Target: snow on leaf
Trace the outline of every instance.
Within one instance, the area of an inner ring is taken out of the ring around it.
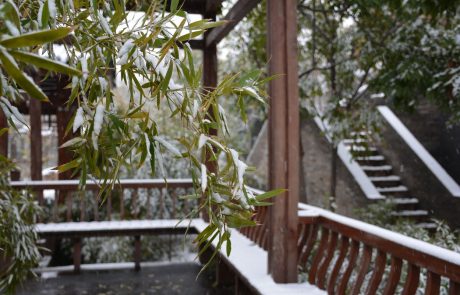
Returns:
[[[206,136],[207,135],[201,134],[199,138],[198,147],[198,149],[201,149],[206,143],[208,139],[208,137]]]
[[[203,193],[204,193],[207,187],[207,175],[206,166],[203,164],[201,164],[201,188]]]
[[[74,133],[81,127],[84,122],[83,112],[83,108],[81,107],[80,106],[77,110],[74,120],[73,125],[73,131]]]
[[[157,142],[161,143],[164,147],[176,156],[180,157],[182,155],[180,151],[173,145],[161,137],[159,136],[155,136],[154,138]]]

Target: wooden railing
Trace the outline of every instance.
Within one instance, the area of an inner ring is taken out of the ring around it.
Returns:
[[[331,294],[398,294],[415,294],[424,288],[425,294],[440,294],[440,287],[448,289],[449,294],[460,294],[460,254],[390,231],[318,208],[302,204],[299,213],[299,238],[298,243],[299,265],[308,273],[308,281]]]
[[[100,198],[98,194],[100,187],[96,182],[88,182],[84,191],[79,191],[79,185],[78,180],[34,181],[14,181],[10,183],[13,188],[29,190],[37,195],[38,201],[43,208],[45,212],[39,221],[43,223],[52,222],[88,221],[146,219],[162,219],[166,218],[175,219],[186,218],[196,206],[194,201],[181,199],[180,197],[194,193],[192,179],[165,179],[149,179],[145,180],[129,179],[124,179],[117,183],[112,191]]]

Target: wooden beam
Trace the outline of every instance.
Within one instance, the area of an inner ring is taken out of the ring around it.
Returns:
[[[30,165],[31,173],[31,180],[42,180],[42,138],[41,133],[42,129],[41,114],[41,102],[35,99],[30,99],[29,104],[30,128],[30,140],[31,144],[30,147],[31,167]],[[42,204],[42,194],[38,191],[38,198],[39,204]]]
[[[8,132],[5,132],[4,134],[0,136],[0,155],[5,156],[3,157],[8,157]],[[1,109],[0,110],[0,130],[2,130],[4,128],[8,128],[8,124],[7,119],[5,115]]]
[[[203,87],[205,91],[210,91],[214,90],[218,83],[218,70],[217,51],[217,47],[215,44],[208,47],[205,47],[203,51],[203,75],[202,79],[203,83]],[[206,167],[209,172],[216,172],[217,168],[217,162],[210,158],[211,151],[207,150],[206,163]],[[216,16],[216,11],[211,11],[203,17],[215,20]],[[203,209],[202,216],[205,221],[209,221],[209,217],[207,212],[207,208]],[[207,113],[207,117],[212,121],[214,120],[214,115],[212,109],[210,108]],[[217,131],[214,127],[208,130],[208,134],[212,136],[217,135]],[[205,34],[205,40],[208,40],[209,32]]]
[[[228,21],[228,23],[222,26],[212,29],[209,33],[206,39],[205,47],[209,47],[213,45],[217,45],[223,38],[227,36],[230,31],[254,8],[262,1],[260,0],[239,0],[230,10],[226,16],[222,19]]]
[[[268,258],[269,271],[276,283],[286,283],[297,282],[297,241],[298,219],[297,212],[300,178],[299,172],[300,154],[300,141],[298,83],[297,52],[296,0],[267,0],[268,21],[267,19],[268,28],[269,76],[280,75],[269,83],[269,91],[271,102],[269,116],[269,177],[270,189],[287,188],[286,192],[273,199],[273,204],[270,208],[270,218],[269,223],[270,235]]]

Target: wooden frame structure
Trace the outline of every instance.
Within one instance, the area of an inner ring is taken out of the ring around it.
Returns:
[[[268,259],[269,271],[277,283],[297,282],[297,229],[298,223],[297,210],[299,187],[299,114],[297,82],[296,21],[296,2],[292,0],[268,0],[268,40],[267,49],[270,55],[269,70],[270,75],[280,75],[279,79],[272,80],[269,87],[272,107],[270,111],[270,147],[269,151],[270,165],[270,188],[288,188],[287,192],[274,200],[274,204],[268,212],[269,220],[269,226],[264,228],[270,238],[268,245]],[[226,25],[211,30],[205,35],[203,40],[195,40],[191,41],[192,48],[203,50],[203,83],[205,88],[212,88],[216,86],[218,77],[217,45],[261,0],[239,0],[224,18],[229,21]],[[42,162],[41,139],[41,113],[48,111],[45,106],[30,99],[30,104],[24,107],[23,112],[30,112],[32,122],[31,139],[34,143],[34,147],[31,152],[31,170],[32,180],[41,180]],[[180,4],[186,12],[202,14],[204,18],[215,19],[221,5],[221,0],[183,0]],[[55,104],[56,109],[51,110],[57,117],[59,146],[65,141],[65,129],[70,119],[71,112],[60,104]],[[62,164],[72,159],[67,151],[60,149],[58,155],[58,164]],[[0,153],[7,154],[8,141],[4,134],[0,143]],[[0,128],[7,125],[4,118],[0,112]],[[70,175],[61,175],[59,179],[68,179]],[[212,171],[213,162],[209,162],[207,167]]]

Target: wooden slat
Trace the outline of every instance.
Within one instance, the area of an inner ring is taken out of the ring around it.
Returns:
[[[349,241],[348,237],[344,236],[340,238],[341,242],[339,248],[339,253],[338,257],[336,261],[330,277],[327,290],[328,294],[335,294],[335,288],[338,284],[338,276],[349,248]]]
[[[78,221],[85,221],[86,217],[86,197],[84,193],[85,192],[80,192],[79,196],[80,204],[80,220]]]
[[[152,207],[151,202],[151,198],[152,190],[148,189],[147,192],[147,205],[146,203],[147,209],[147,218],[150,219],[153,217]]]
[[[320,220],[321,225],[330,229],[346,235],[353,239],[359,240],[363,243],[392,255],[394,255],[410,263],[438,274],[443,277],[446,277],[455,281],[460,281],[460,267],[456,264],[444,259],[419,251],[407,245],[379,237],[369,232],[359,230],[349,225],[321,217]]]
[[[307,240],[306,245],[302,251],[299,258],[299,264],[301,268],[305,267],[306,265],[307,260],[312,250],[317,237],[318,231],[318,225],[316,224],[312,224],[308,226],[311,228],[310,229],[310,233]]]
[[[97,191],[95,192],[94,201],[94,220],[97,221],[99,220],[99,192]]]
[[[359,251],[359,242],[354,240],[352,240],[350,254],[349,253],[348,263],[347,267],[340,281],[339,288],[338,286],[337,294],[345,294],[351,275],[353,271],[356,266],[355,264],[358,257]]]
[[[68,222],[72,221],[72,212],[73,198],[73,194],[69,192],[66,192],[66,219]]]
[[[318,278],[317,283],[317,285],[319,288],[324,290],[326,285],[326,274],[329,267],[331,261],[334,255],[335,250],[337,245],[338,233],[334,232],[332,232],[328,245],[325,259],[324,259],[319,268],[317,278]]]
[[[353,285],[353,291],[350,293],[356,295],[360,294],[360,291],[369,267],[371,261],[373,248],[367,245],[364,245],[361,259],[359,264],[360,266],[358,271],[358,275]]]
[[[420,270],[421,269],[417,266],[412,264],[408,264],[408,272],[405,285],[403,291],[403,295],[411,295],[415,294],[419,284]]]
[[[206,38],[205,45],[207,47],[216,45],[231,32],[231,31],[247,14],[261,2],[261,0],[239,0],[230,10],[227,14],[223,19],[228,21],[225,25],[212,29],[209,33]]]
[[[74,269],[74,273],[78,273],[80,272],[81,264],[81,242],[82,242],[81,238],[75,238],[73,241],[73,259]]]
[[[301,223],[299,223],[299,230],[298,228],[299,233],[298,250],[298,254],[299,260],[298,264],[300,264],[300,256],[302,252],[302,251],[306,245],[306,242],[310,234],[310,225]]]
[[[321,235],[320,243],[318,247],[310,269],[309,272],[308,280],[310,284],[316,284],[316,280],[320,263],[324,257],[327,249],[327,246],[329,238],[329,230],[325,228],[322,228]]]
[[[165,190],[164,189],[160,189],[160,193],[159,206],[159,219],[163,219],[164,217],[165,206],[164,205],[164,194]]]
[[[402,261],[401,259],[394,256],[393,256],[391,260],[390,274],[388,278],[386,286],[383,294],[386,295],[391,295],[395,294],[396,289],[400,279],[402,267]]]
[[[456,295],[460,294],[460,283],[450,280],[449,285],[449,295]]]
[[[134,254],[135,270],[138,271],[140,270],[141,254],[141,238],[139,235],[135,235],[137,236],[134,236]]]
[[[377,291],[381,281],[385,269],[386,261],[386,253],[382,251],[378,251],[377,254],[374,266],[373,274],[369,283],[366,294],[376,294]]]
[[[439,275],[432,272],[428,271],[427,278],[427,284],[425,290],[425,295],[438,295],[440,292],[440,277]]]
[[[112,218],[112,195],[110,192],[106,197],[107,215],[107,220],[109,220],[109,222]]]
[[[124,220],[125,216],[125,212],[124,199],[124,192],[125,191],[121,190],[119,192],[119,200],[120,204],[119,205],[120,209],[119,207],[120,213],[120,219],[123,220]]]

